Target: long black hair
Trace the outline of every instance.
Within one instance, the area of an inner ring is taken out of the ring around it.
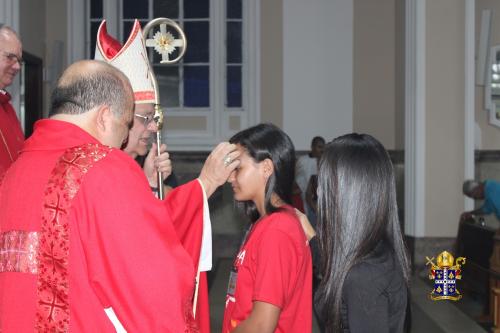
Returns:
[[[393,252],[408,287],[410,274],[409,261],[400,228],[397,212],[394,171],[389,157],[383,146],[370,135],[353,133],[339,137],[327,145],[320,161],[318,180],[318,231],[320,251],[322,256],[321,270],[323,277],[316,298],[328,331],[339,332],[341,323],[342,290],[348,273],[352,267],[370,255],[380,241],[384,241]]]
[[[295,152],[293,143],[287,134],[273,124],[264,123],[249,128],[239,132],[229,139],[229,143],[238,144],[243,147],[254,161],[259,162],[268,159],[272,161],[274,168],[273,174],[269,178],[265,190],[265,207],[267,215],[280,209],[271,203],[271,196],[274,192],[282,200],[286,203],[291,204],[291,198],[295,169]],[[259,219],[260,215],[255,204],[251,201],[238,202],[238,204],[253,223]]]

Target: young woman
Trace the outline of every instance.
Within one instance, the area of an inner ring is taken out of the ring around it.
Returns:
[[[269,124],[261,124],[239,132],[230,139],[241,153],[239,166],[229,177],[237,203],[252,222],[234,262],[230,276],[223,322],[223,333],[232,332],[267,332],[306,333],[312,331],[312,270],[311,255],[303,229],[291,204],[292,184],[293,186],[295,156],[293,144],[288,136],[278,128]]]
[[[349,134],[336,139],[327,145],[320,163],[318,178],[318,226],[319,244],[322,262],[321,269],[323,278],[316,296],[328,332],[404,332],[408,305],[409,263],[398,220],[395,189],[395,181],[392,164],[384,147],[373,137],[363,134]]]

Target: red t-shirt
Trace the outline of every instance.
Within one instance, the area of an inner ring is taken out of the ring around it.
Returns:
[[[250,315],[255,300],[272,304],[281,309],[279,320],[275,332],[300,333],[312,332],[312,266],[311,255],[304,232],[292,208],[287,206],[284,211],[274,213],[255,223],[250,230],[246,239],[234,261],[229,283],[223,322],[223,333],[230,332]]]

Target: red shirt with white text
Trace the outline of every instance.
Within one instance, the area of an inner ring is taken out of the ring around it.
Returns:
[[[223,322],[223,333],[230,332],[250,315],[255,300],[272,304],[280,308],[281,312],[275,332],[300,333],[312,332],[312,263],[310,250],[305,235],[293,209],[287,205],[283,210],[269,215],[255,223],[250,230],[246,239],[234,261],[229,284]]]

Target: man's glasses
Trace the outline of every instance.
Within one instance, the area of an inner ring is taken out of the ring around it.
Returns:
[[[145,116],[143,115],[138,114],[134,114],[135,116],[141,119],[145,127],[146,127],[154,120],[154,116],[152,115]]]
[[[22,65],[23,60],[22,57],[16,55],[16,54],[8,52],[2,51],[2,53],[9,63],[12,64],[17,61],[20,64],[18,65]]]

